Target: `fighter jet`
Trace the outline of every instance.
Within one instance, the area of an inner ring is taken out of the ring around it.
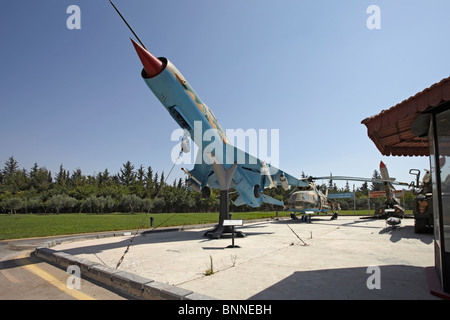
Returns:
[[[130,39],[143,66],[141,77],[149,88],[179,126],[189,133],[194,142],[199,149],[193,170],[183,170],[188,176],[187,185],[189,189],[201,192],[203,196],[209,197],[211,188],[227,192],[230,187],[235,189],[239,196],[234,202],[236,206],[247,204],[252,207],[259,207],[263,202],[280,206],[284,205],[283,201],[275,199],[262,193],[265,188],[280,185],[287,190],[290,185],[295,187],[308,186],[307,182],[298,179],[231,145],[212,111],[200,98],[189,83],[177,68],[165,57],[157,57],[148,51],[111,1],[110,1],[140,43]]]

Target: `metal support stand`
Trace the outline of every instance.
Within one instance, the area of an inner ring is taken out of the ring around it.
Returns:
[[[227,248],[240,248],[240,246],[234,244],[236,243],[234,242],[235,236],[235,226],[232,226],[232,245],[227,246]]]
[[[216,176],[221,189],[220,194],[220,203],[219,222],[217,226],[213,229],[209,231],[205,232],[204,236],[214,239],[224,238],[228,238],[232,236],[232,228],[229,226],[224,226],[223,223],[224,220],[229,219],[229,188],[230,188],[233,176],[237,168],[237,164],[233,164],[229,169],[225,169],[223,165],[213,161],[212,167]],[[235,233],[237,237],[243,237],[246,235],[239,231]]]

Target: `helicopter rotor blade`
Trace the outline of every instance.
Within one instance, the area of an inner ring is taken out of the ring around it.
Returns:
[[[339,180],[360,181],[366,182],[381,183],[385,183],[387,182],[393,184],[400,185],[409,186],[409,183],[396,181],[390,180],[377,179],[367,178],[356,177],[342,176],[325,176],[321,177],[309,177],[313,180],[323,180],[327,179],[335,180]]]

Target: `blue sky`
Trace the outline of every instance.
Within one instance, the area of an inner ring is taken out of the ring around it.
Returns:
[[[368,136],[362,120],[394,105],[448,76],[450,68],[448,35],[450,30],[450,1],[418,1],[365,1],[237,0],[217,1],[205,0],[133,1],[115,0],[116,4],[152,54],[169,58],[183,74],[202,99],[213,111],[224,129],[280,129],[280,168],[299,178],[302,171],[309,175],[345,175],[370,177],[382,159],[387,164],[390,174],[399,180],[410,181],[409,168],[429,168],[427,157],[382,157]],[[85,175],[108,169],[115,174],[126,161],[168,173],[172,165],[170,152],[176,143],[169,139],[177,125],[140,78],[141,64],[129,39],[132,35],[107,0],[2,1],[0,13],[1,46],[0,55],[0,168],[10,156],[14,156],[22,168],[30,169],[36,161],[56,174],[60,165],[72,171],[80,167]],[[74,4],[81,8],[81,30],[70,30],[66,27],[67,7]],[[367,7],[374,4],[381,8],[381,30],[370,30],[366,27]],[[184,175],[177,167],[169,181]]]

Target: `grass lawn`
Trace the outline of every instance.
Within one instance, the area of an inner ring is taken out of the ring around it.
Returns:
[[[141,213],[132,214],[128,213],[94,214],[85,213],[51,214],[15,214],[17,215],[3,214],[0,215],[0,240],[72,234],[136,229],[142,224],[142,228],[150,228],[150,217],[153,216],[154,220],[154,227],[162,227],[213,223],[218,221],[218,212],[212,213],[153,213],[149,214]],[[275,212],[246,212],[244,213],[233,213],[232,219],[252,219],[267,218],[275,215]],[[280,212],[279,216],[288,216],[287,212]]]
[[[153,213],[149,214],[141,213],[132,214],[126,213],[98,214],[77,213],[67,214],[49,214],[45,215],[37,214],[18,214],[14,215],[6,214],[0,214],[0,240],[61,235],[96,232],[137,229],[142,224],[144,228],[150,228],[150,217],[154,216],[154,227],[180,226],[185,225],[214,223],[218,221],[218,212],[211,213]],[[255,219],[275,217],[275,211],[270,212],[252,212],[232,213],[232,218],[248,220]],[[357,210],[355,215],[368,215],[368,210]],[[354,215],[353,210],[342,211],[338,214],[343,215]],[[279,211],[279,216],[289,216],[290,212]]]

